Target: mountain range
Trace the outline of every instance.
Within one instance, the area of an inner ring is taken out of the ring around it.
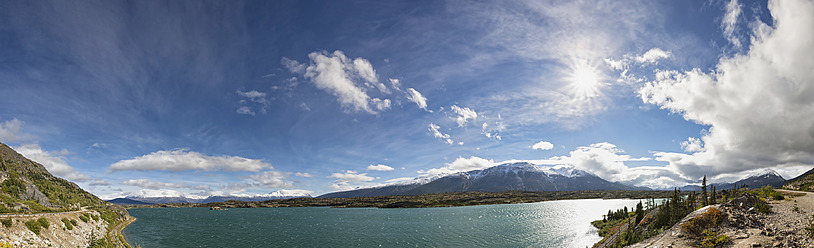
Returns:
[[[302,197],[312,197],[311,195],[302,193],[289,193],[282,190],[263,195],[249,196],[219,196],[215,195],[206,197],[188,196],[187,195],[154,197],[139,195],[134,195],[108,200],[108,202],[121,205],[146,205],[164,203],[205,203],[220,202],[232,200],[251,202],[281,199],[286,199]]]
[[[484,169],[455,173],[430,180],[417,180],[407,183],[394,184],[377,187],[330,193],[319,196],[321,198],[365,197],[370,196],[399,195],[416,195],[434,193],[480,191],[484,192],[519,191],[564,191],[587,190],[649,190],[648,188],[631,186],[607,181],[591,173],[569,167],[561,167],[543,168],[527,162],[516,162],[503,164]]]
[[[741,186],[746,185],[750,188],[759,188],[768,185],[776,188],[780,188],[787,182],[780,174],[773,170],[769,169],[764,169],[748,175],[745,178],[732,183],[717,183],[709,184],[708,188],[714,185],[717,190],[732,189],[736,185]],[[687,185],[679,188],[681,191],[701,191],[701,185]]]

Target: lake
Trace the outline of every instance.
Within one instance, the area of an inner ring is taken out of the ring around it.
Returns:
[[[274,208],[230,209],[223,211],[211,211],[206,208],[129,209],[128,212],[138,219],[123,231],[129,243],[147,248],[158,247],[421,247],[589,247],[601,239],[589,222],[599,219],[611,209],[627,208],[632,209],[639,200],[621,199],[608,200],[596,199],[565,200],[534,203],[437,208],[391,209],[361,208],[325,208],[319,207],[297,208]]]

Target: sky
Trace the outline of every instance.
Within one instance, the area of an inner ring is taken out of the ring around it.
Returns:
[[[772,168],[789,180],[814,166],[814,13],[812,1],[284,1],[148,1],[2,1],[0,10],[0,140],[60,176],[105,199],[127,196],[178,196],[203,197],[211,195],[320,194],[490,167],[506,161],[529,161],[542,166],[573,166],[614,182],[662,189],[697,183],[706,175],[711,182],[731,182],[757,170]]]

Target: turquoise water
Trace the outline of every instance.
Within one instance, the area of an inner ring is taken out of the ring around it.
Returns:
[[[399,209],[355,208],[346,209],[324,208],[279,208],[229,209],[225,211],[211,211],[205,208],[155,209],[131,209],[127,211],[138,220],[123,230],[127,240],[146,248],[157,247],[417,247],[587,247],[601,239],[589,222],[600,218],[610,209],[633,208],[638,200],[612,200],[588,199],[541,202],[537,203],[439,208]]]

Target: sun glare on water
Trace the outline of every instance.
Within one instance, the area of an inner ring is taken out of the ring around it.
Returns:
[[[569,82],[568,86],[573,96],[579,98],[591,98],[598,97],[601,92],[601,80],[599,72],[592,66],[586,62],[578,62],[571,66],[569,75],[565,78]]]

